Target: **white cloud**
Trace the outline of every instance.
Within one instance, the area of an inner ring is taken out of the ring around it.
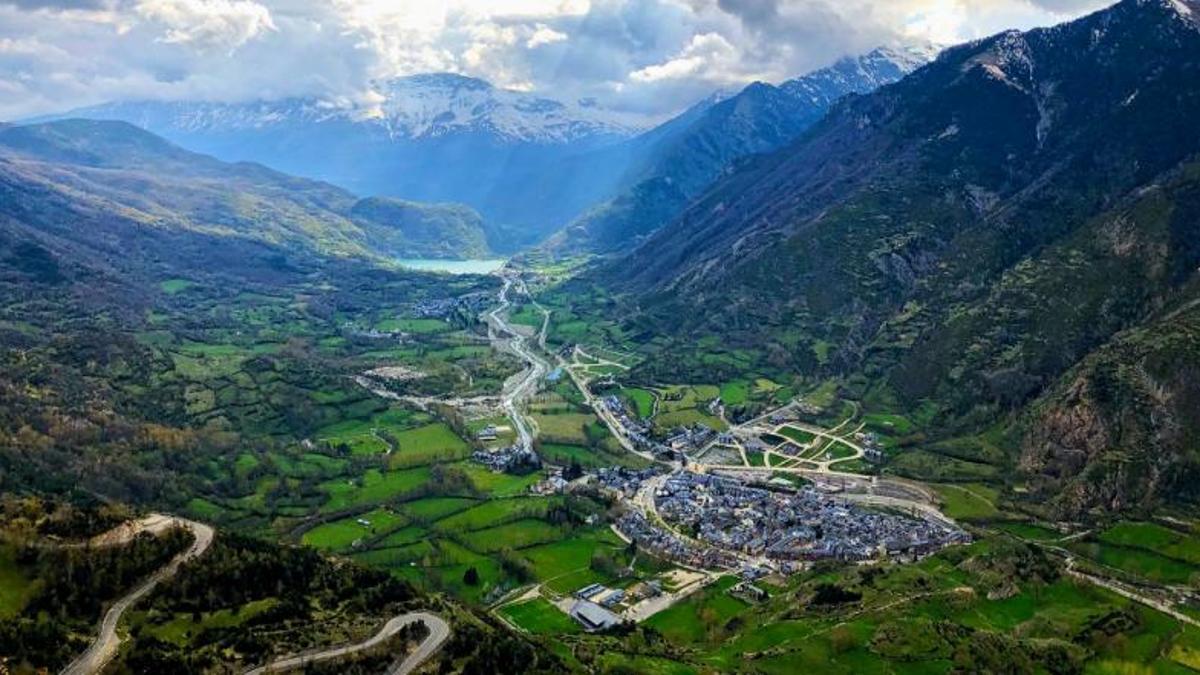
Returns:
[[[539,47],[565,41],[570,38],[567,34],[550,28],[544,24],[537,24],[533,33],[528,39],[525,44],[528,49],[535,49]]]
[[[603,104],[650,112],[674,111],[713,91],[758,79],[778,81],[897,39],[964,40],[1009,28],[1048,24],[1098,7],[1103,0],[665,0],[0,0],[0,79],[7,83],[0,99],[0,119],[10,119],[109,100],[134,98],[235,100],[312,95],[367,103],[377,81],[406,74],[447,71],[481,77],[503,86],[540,92],[558,98],[596,98]]]
[[[737,55],[737,51],[724,37],[716,33],[706,33],[694,36],[689,44],[678,54],[664,63],[647,66],[631,73],[630,78],[637,82],[654,82],[662,80],[710,76],[722,70],[717,65],[723,61],[729,61]]]
[[[266,32],[277,30],[268,8],[252,0],[138,0],[133,9],[138,16],[160,24],[165,31],[160,39],[165,43],[195,46],[204,49],[218,49],[233,51]]]

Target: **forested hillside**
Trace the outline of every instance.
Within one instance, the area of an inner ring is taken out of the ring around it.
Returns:
[[[1011,32],[949,50],[930,66],[876,94],[845,102],[793,146],[754,161],[720,182],[681,217],[600,276],[640,300],[644,325],[686,336],[716,333],[748,345],[770,334],[772,359],[804,373],[863,373],[883,386],[872,394],[910,409],[934,404],[942,434],[971,433],[999,417],[1018,415],[1096,349],[1093,363],[1131,339],[1124,331],[1147,329],[1196,297],[1195,155],[1200,151],[1200,133],[1190,121],[1200,114],[1200,29],[1194,4],[1159,0],[1130,0],[1070,24],[1024,33]],[[1172,417],[1179,431],[1159,435],[1156,447],[1122,445],[1119,436],[1060,428],[1074,418],[1049,412],[1036,424],[1022,416],[1027,453],[1021,465],[1039,481],[1042,468],[1061,475],[1063,508],[1120,507],[1177,497],[1193,462],[1194,416]],[[1082,468],[1117,452],[1142,469],[1124,469],[1102,489],[1091,489]],[[1135,386],[1160,393],[1164,402],[1193,400],[1188,386]],[[1057,420],[1059,441],[1044,438],[1046,419]],[[1161,474],[1182,476],[1178,484],[1155,479]],[[1119,424],[1105,412],[1102,427]]]

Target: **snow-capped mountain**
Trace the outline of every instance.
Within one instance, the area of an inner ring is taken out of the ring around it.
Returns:
[[[396,135],[411,138],[434,137],[467,131],[489,133],[507,140],[522,142],[566,143],[585,138],[603,136],[626,137],[650,127],[655,122],[652,118],[602,109],[593,102],[565,103],[520,92],[496,88],[482,80],[455,75],[438,74],[413,76],[390,81],[377,88],[384,99],[377,108],[366,112]]]
[[[934,44],[897,47],[883,47],[861,56],[843,58],[831,66],[783,83],[779,87],[783,92],[813,105],[826,107],[834,101],[847,93],[866,93],[898,80],[936,58],[941,49]]]
[[[285,172],[331,182],[365,196],[386,196],[424,202],[459,202],[475,207],[491,224],[508,230],[510,240],[490,242],[498,251],[534,241],[606,196],[625,167],[624,151],[605,152],[655,125],[656,119],[608,110],[592,101],[564,102],[496,87],[484,81],[453,74],[429,74],[378,82],[362,100],[301,98],[235,104],[198,102],[117,102],[74,111],[62,116],[130,122],[187,148],[229,161],[255,161]]]
[[[934,59],[940,50],[932,46],[880,48],[864,55],[843,58],[832,65],[777,85],[757,82],[734,94],[718,94],[629,143],[636,147],[623,190],[613,199],[589,211],[548,242],[548,247],[560,251],[610,251],[634,245],[638,239],[671,221],[694,199],[735,163],[751,155],[774,151],[793,141],[822,118],[835,103],[848,95],[869,93],[900,79]]]
[[[110,103],[73,111],[67,115],[89,118],[119,118],[157,132],[206,133],[270,129],[299,124],[350,123],[381,132],[395,140],[417,140],[466,133],[490,134],[499,140],[516,143],[567,143],[599,137],[629,137],[654,125],[654,118],[604,109],[589,101],[566,103],[517,91],[498,88],[485,81],[454,74],[422,74],[377,83],[361,104],[342,99],[300,98],[244,103],[170,102],[143,101]]]

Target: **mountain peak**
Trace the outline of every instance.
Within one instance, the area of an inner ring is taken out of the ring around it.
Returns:
[[[1175,15],[1185,17],[1194,18],[1200,10],[1200,3],[1195,0],[1126,0],[1126,3],[1138,8],[1149,8],[1161,10],[1165,10]]]
[[[491,83],[484,80],[455,73],[443,72],[411,75],[394,78],[387,81],[385,86],[399,87],[408,86],[477,91],[490,91],[496,88]]]
[[[1103,15],[1124,16],[1153,16],[1157,19],[1181,22],[1195,28],[1200,27],[1200,0],[1123,0],[1119,3],[1099,13]]]

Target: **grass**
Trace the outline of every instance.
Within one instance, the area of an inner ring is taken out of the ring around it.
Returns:
[[[506,548],[521,549],[536,545],[550,543],[562,539],[566,533],[565,528],[540,520],[528,518],[505,524],[472,532],[463,537],[469,548],[481,553],[491,553]]]
[[[547,415],[543,414],[536,414],[532,416],[537,425],[542,437],[549,442],[573,445],[585,445],[588,440],[585,429],[598,421],[593,414],[572,413]]]
[[[593,553],[600,549],[615,551],[624,546],[608,529],[579,533],[568,539],[522,550],[521,554],[531,562],[538,579],[556,592],[571,592],[590,583],[609,581],[589,568]]]
[[[1198,571],[1195,565],[1150,551],[1139,548],[1121,546],[1095,541],[1072,543],[1069,548],[1083,556],[1107,566],[1133,574],[1155,582],[1173,584],[1188,584]]]
[[[471,448],[445,424],[437,423],[393,434],[397,448],[389,459],[390,465],[394,468],[418,466],[443,461],[452,461],[464,458],[470,454]]]
[[[430,476],[429,468],[423,467],[401,471],[383,472],[376,469],[369,469],[358,482],[340,479],[323,483],[322,488],[329,494],[330,500],[320,508],[325,513],[362,505],[380,503],[400,497],[411,492],[429,480]]]
[[[166,622],[150,624],[142,624],[140,633],[153,637],[161,641],[181,646],[189,645],[192,639],[205,631],[236,628],[245,624],[254,618],[274,608],[280,602],[273,597],[250,602],[235,609],[225,609],[202,614],[199,621],[193,621],[192,614],[178,614]]]
[[[375,326],[376,330],[383,332],[401,332],[419,335],[429,335],[453,331],[453,326],[444,321],[436,319],[407,319],[397,318],[379,321]]]
[[[401,508],[402,512],[412,518],[425,522],[432,522],[467,509],[479,503],[477,500],[452,497],[429,497],[406,503]]]
[[[12,617],[18,615],[28,601],[32,588],[30,582],[20,570],[17,565],[11,550],[7,547],[0,547],[0,617]]]
[[[738,380],[726,383],[720,387],[720,399],[728,406],[737,406],[746,403],[750,395],[748,382]]]
[[[499,610],[500,614],[517,626],[533,634],[551,635],[576,633],[581,630],[580,625],[545,599],[538,598],[516,604],[507,605]]]
[[[807,431],[793,427],[783,427],[777,432],[781,435],[802,445],[807,445],[817,438],[816,435]]]
[[[626,400],[629,401],[638,417],[643,419],[648,418],[653,414],[654,410],[655,396],[652,392],[642,389],[626,389],[622,391]]]
[[[465,449],[466,445],[446,427],[440,424],[430,424],[424,427],[412,428],[416,424],[427,421],[429,417],[398,409],[391,409],[366,419],[349,420],[325,427],[314,434],[317,440],[335,446],[346,445],[353,455],[375,455],[389,452],[393,448],[387,439],[392,439],[401,451],[413,450],[412,459],[406,466],[413,466],[430,461],[420,461],[423,457],[431,461],[448,448],[458,448],[455,443]]]
[[[175,295],[187,290],[195,285],[192,281],[185,279],[175,278],[161,282],[159,286],[162,291],[168,295]]]
[[[674,642],[689,644],[705,641],[711,628],[725,624],[729,619],[748,608],[746,603],[729,595],[726,591],[738,582],[736,578],[728,576],[720,579],[710,587],[700,591],[674,606],[655,615],[646,621],[646,625],[655,629]]]
[[[969,485],[937,485],[933,486],[942,501],[942,511],[951,518],[964,521],[993,519],[1003,516],[1002,512],[996,507],[995,502],[998,496],[997,490],[983,485],[971,484]]]
[[[1142,522],[1121,522],[1099,534],[1099,540],[1105,543],[1125,547],[1142,549],[1171,558],[1191,563],[1200,566],[1200,539],[1154,523]]]
[[[582,466],[588,468],[596,468],[604,466],[610,466],[613,462],[588,448],[575,445],[555,444],[542,444],[539,448],[539,454],[548,462],[552,464],[565,465],[575,460]]]
[[[1028,523],[1020,522],[1008,522],[994,525],[994,529],[1000,530],[1024,539],[1035,541],[1053,541],[1062,538],[1062,534],[1052,529]]]
[[[915,425],[906,417],[899,415],[879,413],[872,413],[864,416],[863,420],[866,424],[868,429],[890,436],[906,436],[916,431]]]
[[[697,409],[683,409],[660,414],[654,418],[654,425],[663,431],[681,427],[692,427],[697,424],[701,424],[718,431],[723,431],[727,429],[727,424],[719,418],[715,417]]]
[[[561,503],[561,499],[545,498],[513,498],[488,501],[440,520],[436,524],[437,530],[447,532],[466,532],[488,528],[526,518],[535,518],[543,516],[552,506]]]
[[[429,538],[429,532],[425,529],[419,526],[408,526],[392,532],[377,542],[374,548],[396,548],[410,546],[421,543]]]
[[[495,473],[478,464],[468,462],[452,465],[462,469],[479,492],[495,498],[515,496],[527,493],[529,488],[541,480],[541,476],[536,473],[524,476],[517,476],[500,473]]]
[[[329,550],[344,550],[352,546],[355,541],[383,534],[402,526],[407,521],[404,517],[383,509],[378,509],[361,516],[351,517],[318,526],[307,532],[303,538],[303,543],[317,548]],[[365,526],[359,523],[360,519],[370,523]]]
[[[843,442],[832,442],[822,450],[820,460],[839,460],[851,458],[856,454],[854,450]]]

